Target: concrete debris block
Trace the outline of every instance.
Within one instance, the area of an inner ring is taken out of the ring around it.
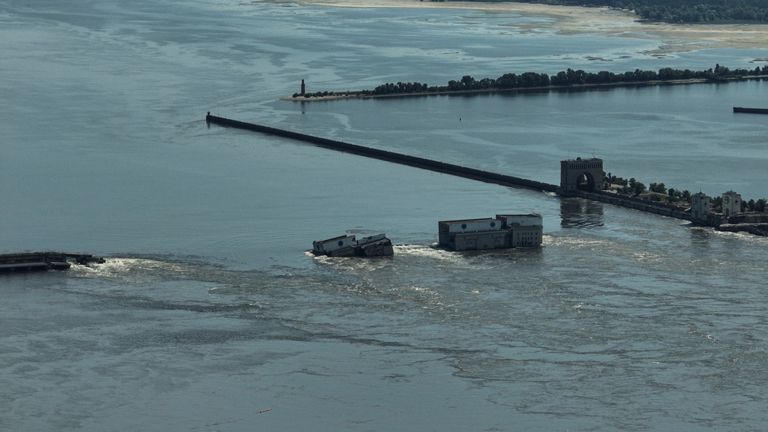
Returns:
[[[100,264],[106,262],[103,258],[94,256],[89,254],[79,254],[56,252],[30,252],[26,253],[6,254],[0,254],[0,273],[21,272],[27,272],[53,270],[66,270],[70,268],[72,262],[82,265]]]
[[[390,240],[386,238],[365,244],[359,246],[359,256],[366,257],[393,256],[394,253],[393,246]]]
[[[335,249],[326,253],[327,256],[336,257],[351,257],[356,256],[355,251],[355,246],[346,246],[341,248]]]
[[[313,241],[313,254],[334,257],[368,257],[393,256],[394,253],[391,241],[383,233],[366,237],[357,240],[354,235],[344,235],[325,240]]]

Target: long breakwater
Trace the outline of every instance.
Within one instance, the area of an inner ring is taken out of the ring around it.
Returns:
[[[505,175],[443,162],[435,160],[402,154],[315,136],[287,130],[215,116],[209,113],[206,117],[207,123],[259,132],[302,141],[324,148],[400,164],[485,182],[506,186],[521,187],[540,191],[555,192],[559,189],[557,185],[540,182],[513,176]]]

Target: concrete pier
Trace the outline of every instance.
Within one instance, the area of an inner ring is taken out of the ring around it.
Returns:
[[[639,198],[603,191],[586,192],[584,191],[576,191],[568,195],[568,196],[581,198],[610,204],[623,207],[674,218],[692,221],[693,219],[691,214],[676,206],[664,203],[650,201]]]
[[[307,142],[320,147],[419,168],[442,173],[505,186],[520,187],[541,191],[557,192],[558,186],[513,176],[505,175],[408,155],[367,147],[296,132],[215,116],[208,113],[205,120],[211,124],[254,131]]]

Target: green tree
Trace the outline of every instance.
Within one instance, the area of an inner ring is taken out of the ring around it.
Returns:
[[[666,187],[665,187],[664,183],[651,183],[649,186],[649,190],[652,192],[663,194],[667,193]]]
[[[675,202],[680,201],[682,197],[682,193],[680,191],[673,188],[669,188],[667,192],[670,201]]]
[[[755,211],[761,212],[765,212],[766,208],[766,200],[761,198],[762,199],[758,199],[755,203]]]
[[[642,194],[646,190],[646,186],[643,183],[635,181],[633,185],[630,186],[630,187],[632,191],[635,196]]]

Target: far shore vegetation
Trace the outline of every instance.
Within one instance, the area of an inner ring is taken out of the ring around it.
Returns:
[[[468,1],[495,1],[499,2],[510,1],[514,2],[577,6],[590,6],[597,7],[604,6],[631,11],[644,20],[657,22],[678,23],[768,23],[768,1],[764,0],[464,0]],[[434,1],[445,1],[443,0],[430,0]]]
[[[369,90],[349,91],[322,91],[293,94],[294,100],[321,100],[351,98],[408,96],[424,96],[442,94],[456,94],[522,90],[540,90],[585,89],[600,87],[615,87],[657,84],[685,84],[701,82],[724,82],[736,80],[768,78],[768,65],[751,69],[732,69],[718,64],[713,68],[701,71],[694,71],[687,69],[662,68],[658,70],[637,70],[620,73],[605,71],[596,72],[568,69],[552,75],[536,72],[508,73],[496,78],[487,78],[477,79],[467,74],[459,80],[452,80],[441,87],[418,82],[408,82],[386,83]]]

